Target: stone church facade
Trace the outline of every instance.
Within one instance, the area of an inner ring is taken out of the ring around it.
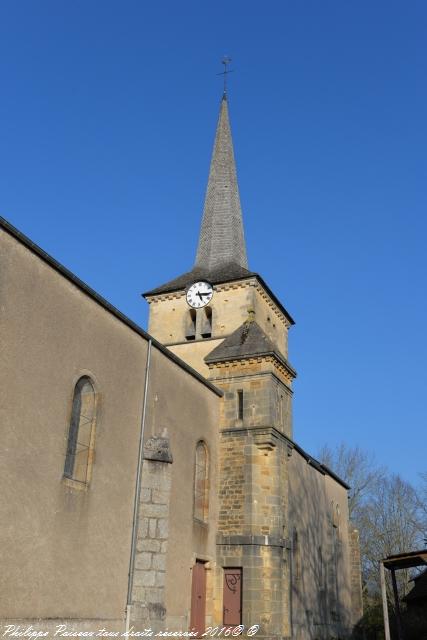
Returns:
[[[288,360],[288,332],[295,321],[258,273],[248,267],[226,95],[222,98],[194,269],[144,294],[150,308],[148,334],[5,221],[1,220],[0,319],[2,351],[1,418],[4,441],[0,452],[3,495],[1,506],[0,543],[3,555],[0,583],[0,619],[6,625],[31,625],[54,632],[58,624],[81,630],[107,629],[117,633],[147,629],[203,632],[210,627],[227,633],[241,625],[261,638],[305,640],[347,638],[362,612],[358,534],[349,526],[346,483],[300,448],[294,439],[292,420],[292,383],[297,373]]]

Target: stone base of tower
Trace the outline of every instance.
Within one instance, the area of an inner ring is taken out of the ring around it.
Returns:
[[[255,625],[259,625],[256,637],[276,639],[291,638],[289,595],[290,591],[289,546],[286,521],[287,487],[287,462],[288,448],[287,441],[274,429],[267,427],[224,429],[220,437],[220,472],[221,476],[220,497],[219,530],[217,538],[217,562],[218,570],[217,585],[223,609],[221,617],[222,625],[227,621],[227,603],[230,596],[226,589],[235,587],[234,583],[227,585],[227,571],[234,569],[240,573],[241,607],[240,621],[246,630]]]
[[[289,572],[288,551],[281,541],[268,540],[268,536],[231,536],[223,538],[223,542],[218,544],[218,564],[222,567],[240,567],[242,572],[242,611],[241,624],[245,627],[245,632],[252,627],[259,626],[256,637],[277,640],[284,638],[291,638],[289,602]],[[226,591],[228,587],[224,578],[224,568],[218,575],[222,590],[222,602],[226,603]]]
[[[218,520],[216,585],[217,605],[214,624],[225,625],[227,615],[227,570],[232,574],[231,587],[236,587],[236,579],[240,580],[241,598],[241,616],[237,621],[247,629],[259,624],[258,637],[267,639],[318,640],[342,639],[350,637],[351,613],[349,558],[349,542],[346,489],[329,476],[325,469],[285,435],[273,427],[249,426],[221,430],[220,438],[220,507]]]

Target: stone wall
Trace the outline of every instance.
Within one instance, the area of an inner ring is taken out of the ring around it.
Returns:
[[[141,476],[141,488],[139,509],[137,542],[135,554],[132,596],[131,622],[136,630],[151,627],[155,632],[163,628],[166,615],[165,582],[169,525],[170,492],[171,488],[171,467],[172,457],[169,447],[168,439],[164,437],[153,437],[148,440],[144,447],[144,458]]]
[[[250,374],[237,365],[231,369],[231,373],[226,383],[217,378],[214,383],[224,391],[224,396],[221,408],[221,427],[228,428],[246,426],[272,426],[289,437],[292,437],[292,390],[275,376],[272,372],[259,371]],[[243,393],[243,418],[239,418],[238,407],[238,390]]]
[[[243,624],[247,627],[256,624],[260,624],[259,638],[282,638],[290,635],[289,606],[289,551],[286,513],[288,496],[287,464],[288,448],[287,441],[274,429],[266,427],[260,428],[249,427],[223,430],[221,434],[220,461],[221,465],[220,508],[218,543],[218,563],[221,568],[242,566],[243,584]],[[217,582],[221,588],[221,578]]]
[[[245,468],[245,460],[244,451],[246,436],[243,432],[235,434],[225,434],[221,437],[220,448],[220,476],[221,480],[219,489],[220,511],[219,509],[218,531],[224,534],[237,534],[241,533],[244,526],[245,514],[245,494],[250,499],[251,492],[249,486],[245,486],[244,478]]]
[[[214,295],[209,305],[212,310],[212,338],[204,340],[187,341],[185,337],[189,314],[189,310],[184,291],[180,291],[148,297],[147,300],[150,304],[149,325],[149,333],[171,349],[176,354],[205,376],[209,377],[209,370],[203,359],[211,351],[226,337],[239,327],[247,318],[249,309],[254,310],[258,323],[283,355],[287,358],[289,320],[267,293],[263,286],[254,278],[236,282],[214,285]]]

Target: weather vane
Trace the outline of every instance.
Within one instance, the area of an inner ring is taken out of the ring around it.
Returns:
[[[224,66],[224,71],[216,75],[223,75],[224,77],[224,87],[223,92],[225,96],[227,89],[227,75],[232,72],[234,71],[227,68],[227,67],[231,62],[231,58],[228,56],[224,56],[221,62]]]

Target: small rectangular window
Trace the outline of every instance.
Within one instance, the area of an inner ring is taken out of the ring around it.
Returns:
[[[238,411],[238,418],[239,420],[243,420],[243,390],[239,390],[237,391]]]

